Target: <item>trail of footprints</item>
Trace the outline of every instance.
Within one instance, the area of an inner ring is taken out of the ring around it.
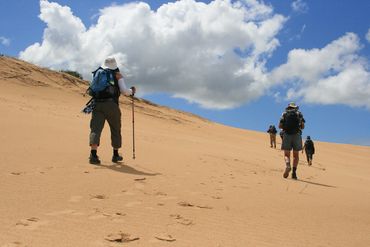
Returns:
[[[66,209],[50,212],[44,214],[45,218],[41,217],[33,217],[22,219],[15,223],[15,228],[19,230],[35,230],[40,228],[49,224],[50,217],[71,216],[87,217],[90,220],[110,220],[114,222],[124,222],[124,217],[128,215],[121,211],[106,212],[98,207],[96,207],[87,212],[83,212],[72,209]],[[154,196],[160,199],[162,201],[157,203],[157,206],[164,206],[164,201],[177,199],[178,197],[170,196],[166,193],[159,191],[148,193],[141,190],[145,187],[146,178],[140,178],[138,179],[134,179],[135,183],[134,188],[142,192],[146,195]],[[139,241],[140,237],[133,234],[120,231],[106,235],[103,239],[105,241],[115,243],[125,243]],[[168,217],[172,220],[174,224],[178,224],[187,227],[194,225],[196,223],[191,219],[178,214],[170,214]],[[153,236],[153,241],[175,242],[176,238],[170,234],[166,233],[158,233]],[[184,201],[181,201],[176,204],[180,207],[198,208],[204,210],[213,209],[213,207],[206,205],[200,205]],[[96,202],[107,200],[111,197],[104,194],[90,194],[88,198],[90,200]],[[68,202],[72,204],[76,204],[84,200],[84,197],[79,195],[74,195],[69,198]],[[0,247],[23,247],[28,246],[16,241],[5,245],[0,245]],[[142,204],[142,201],[132,201],[125,204],[127,208]],[[115,196],[123,196],[121,195],[130,196],[135,195],[133,191],[122,190],[120,195],[112,195]],[[217,196],[212,196],[211,198],[219,200],[223,197]],[[17,176],[22,174],[13,174]]]

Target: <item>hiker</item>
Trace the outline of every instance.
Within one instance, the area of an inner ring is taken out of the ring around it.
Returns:
[[[276,137],[277,131],[275,126],[274,125],[270,125],[268,131],[267,129],[267,133],[269,133],[270,139],[270,146],[272,149],[272,147],[276,148]]]
[[[94,76],[93,81],[97,78],[103,78],[108,79],[111,84],[102,91],[98,93],[90,93],[93,97],[94,105],[92,112],[92,115],[90,123],[90,134],[89,139],[91,150],[89,161],[90,164],[100,164],[101,162],[97,154],[97,150],[100,143],[101,135],[106,119],[109,125],[111,134],[111,143],[113,150],[112,162],[116,163],[123,160],[123,158],[118,151],[122,144],[121,129],[121,112],[119,106],[119,100],[120,92],[126,96],[133,96],[136,91],[136,87],[127,88],[122,75],[119,70],[116,61],[114,57],[105,59],[104,64],[95,71],[93,72]],[[101,74],[104,73],[105,77]]]
[[[305,151],[307,159],[308,165],[312,166],[313,155],[315,152],[314,142],[312,141],[310,136],[307,136],[307,137],[302,150],[302,154]]]
[[[293,167],[292,178],[297,179],[296,173],[299,160],[299,153],[302,149],[302,136],[301,138],[302,131],[301,131],[304,127],[305,121],[302,114],[299,110],[299,107],[292,101],[287,107],[280,120],[279,124],[279,128],[283,129],[284,133],[281,148],[284,152],[284,159],[286,164],[286,168],[283,175],[284,179],[288,177],[291,170],[290,152],[293,148]]]

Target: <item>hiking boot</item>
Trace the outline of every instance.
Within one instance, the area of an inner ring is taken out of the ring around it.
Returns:
[[[123,160],[123,157],[119,155],[113,155],[112,158],[112,162],[116,163]]]
[[[292,179],[298,180],[297,179],[297,177],[296,172],[293,172],[292,175]]]
[[[92,164],[97,165],[101,164],[101,162],[98,156],[90,155],[89,159],[89,163]]]
[[[287,178],[288,177],[291,170],[291,168],[290,167],[286,167],[285,171],[283,175],[284,178]]]

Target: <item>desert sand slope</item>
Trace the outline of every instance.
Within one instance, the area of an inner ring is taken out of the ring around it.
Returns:
[[[132,124],[130,99],[122,97],[121,108],[123,113],[124,163],[115,166],[111,161],[110,135],[108,125],[104,129],[99,154],[102,160],[101,167],[88,164],[89,147],[88,140],[90,116],[79,112],[88,99],[82,96],[87,84],[70,76],[48,70],[11,58],[1,57],[0,62],[0,153],[0,246],[56,247],[61,246],[213,246],[310,246],[361,246],[370,247],[370,147],[322,143],[316,142],[317,152],[313,166],[309,168],[303,158],[300,162],[297,181],[281,178],[284,166],[281,151],[269,148],[268,134],[222,126],[189,114],[154,105],[141,100],[136,100],[135,126],[136,130],[136,160],[132,159]]]

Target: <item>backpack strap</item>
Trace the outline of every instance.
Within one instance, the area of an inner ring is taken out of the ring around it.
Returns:
[[[99,67],[94,71],[92,72],[93,76],[94,78],[96,74],[99,70],[106,70],[100,66],[101,67]]]

